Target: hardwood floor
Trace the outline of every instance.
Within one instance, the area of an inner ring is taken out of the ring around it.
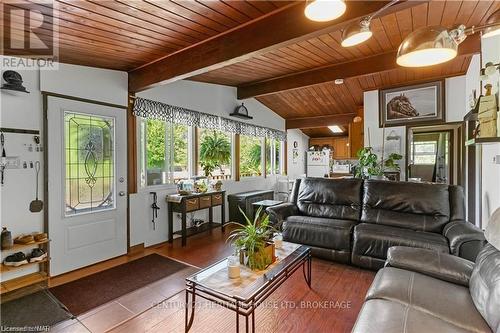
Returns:
[[[308,288],[300,270],[293,275],[268,298],[256,311],[256,332],[350,332],[374,276],[373,272],[317,259],[313,259],[312,274],[312,289]],[[166,281],[160,281],[141,290],[125,296],[107,305],[94,310],[72,321],[61,324],[53,329],[54,332],[143,332],[184,332],[184,311],[185,295],[183,291],[184,278],[179,276]],[[231,253],[231,247],[225,242],[228,232],[223,234],[217,229],[210,234],[202,234],[189,238],[187,246],[182,248],[179,240],[175,240],[173,245],[165,244],[147,248],[142,252],[117,258],[51,279],[50,284],[56,285],[109,268],[151,253],[156,253],[170,257],[198,267],[203,267]],[[206,301],[198,302],[193,326],[189,332],[235,332],[235,314],[229,310]],[[162,296],[174,295],[158,304]],[[245,330],[242,322],[239,329]]]

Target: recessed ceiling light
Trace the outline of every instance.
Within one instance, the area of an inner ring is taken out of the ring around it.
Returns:
[[[322,22],[330,21],[335,19],[343,15],[346,10],[346,3],[342,0],[307,0],[304,13],[307,18],[313,21]]]
[[[338,133],[343,133],[343,130],[337,125],[331,125],[333,126],[328,126],[328,127],[332,132],[337,134]]]
[[[334,82],[336,85],[339,85],[344,83],[344,80],[342,79],[335,79]]]

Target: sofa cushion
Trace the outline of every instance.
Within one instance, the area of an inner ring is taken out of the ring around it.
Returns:
[[[352,230],[356,223],[355,221],[347,220],[333,219],[305,216],[290,216],[285,221],[283,227],[283,240],[291,242],[329,249],[346,250],[350,253],[351,245],[351,236]]]
[[[450,322],[441,319],[433,315],[402,303],[381,299],[373,299],[365,302],[358,317],[354,327],[351,333],[419,333],[428,332],[451,333],[461,333],[482,332],[477,330],[470,330],[457,326]]]
[[[340,219],[359,220],[361,209],[361,200],[362,180],[356,179],[333,179],[311,178],[306,178],[301,180],[297,195],[297,205],[301,215],[327,218]]]
[[[500,251],[490,244],[486,244],[477,257],[475,266],[472,273],[470,281],[470,292],[475,305],[494,332],[500,332]]]
[[[422,184],[418,183],[385,181],[365,180],[364,185],[363,206],[362,211],[361,222],[388,225],[421,231],[435,232],[440,233],[446,223],[450,222],[450,210],[449,189],[449,185],[433,184]]]
[[[490,328],[481,315],[477,310],[467,287],[459,285],[414,272],[397,268],[387,267],[380,270],[377,274],[366,296],[366,300],[378,299],[382,299],[400,303],[429,314],[467,330],[477,332],[490,332]]]
[[[439,234],[411,230],[383,225],[370,224],[366,223],[357,224],[354,230],[353,253],[360,255],[372,257],[385,260],[387,256],[388,249],[393,246],[405,246],[432,249],[449,254],[449,249],[447,241],[445,237]]]

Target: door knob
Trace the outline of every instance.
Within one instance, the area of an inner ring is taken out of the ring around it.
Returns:
[[[125,196],[126,195],[125,191],[120,191],[119,194],[119,196]]]

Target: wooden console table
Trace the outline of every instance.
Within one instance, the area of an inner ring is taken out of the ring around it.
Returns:
[[[173,234],[180,234],[182,238],[182,246],[186,246],[186,240],[189,236],[212,229],[216,227],[221,227],[222,231],[224,231],[225,218],[225,191],[210,191],[212,192],[200,193],[195,193],[187,195],[167,195],[168,215],[168,242],[173,243]],[[193,227],[187,228],[187,213],[202,210],[204,209],[209,209],[209,221],[198,227]],[[173,222],[174,212],[182,214],[181,225],[181,231],[173,232]],[[213,207],[215,207],[220,205],[221,211],[221,223],[217,223],[213,222]]]

